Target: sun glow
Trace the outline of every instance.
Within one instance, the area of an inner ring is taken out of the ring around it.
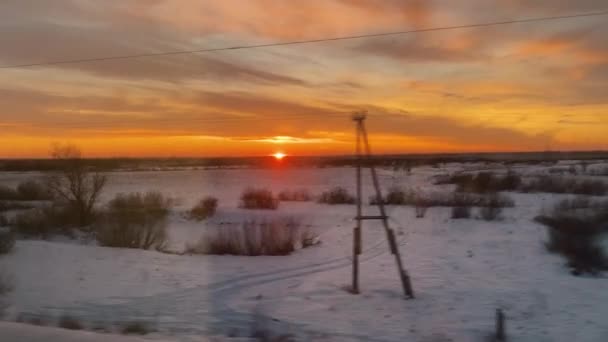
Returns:
[[[287,155],[281,152],[278,152],[273,154],[273,157],[278,160],[281,160]]]

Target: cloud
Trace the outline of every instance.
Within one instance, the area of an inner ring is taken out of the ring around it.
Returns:
[[[433,40],[420,37],[399,37],[394,39],[388,38],[366,40],[354,48],[356,51],[363,52],[369,55],[382,56],[405,62],[412,61],[421,63],[432,62],[451,62],[455,63],[468,62],[475,62],[487,58],[482,51],[477,50],[474,42],[465,42],[461,45],[450,45],[440,40]]]
[[[347,117],[356,102],[379,110],[370,122],[375,137],[385,137],[383,149],[408,147],[509,148],[541,147],[567,137],[585,136],[583,124],[603,115],[608,104],[605,92],[608,81],[608,42],[605,38],[605,18],[580,19],[479,29],[448,31],[393,37],[226,52],[76,64],[18,70],[2,70],[0,85],[0,128],[8,135],[92,137],[205,137],[216,137],[246,147],[247,141],[284,142],[302,148],[323,147],[324,141],[352,141],[352,124]],[[37,1],[5,0],[0,15],[1,44],[0,61],[1,65],[171,51],[383,32],[416,28],[474,23],[595,10],[605,5],[603,1],[489,1],[313,0],[308,1],[242,0],[205,1],[183,0],[79,1]],[[561,117],[561,113],[573,113],[582,117]],[[564,137],[549,130],[558,126]],[[604,135],[593,133],[596,141]],[[507,126],[515,122],[517,129]]]
[[[282,136],[273,136],[271,137],[249,138],[232,138],[232,140],[236,140],[246,142],[252,142],[269,143],[282,145],[285,144],[289,145],[294,144],[325,144],[336,143],[336,140],[329,138],[310,138],[304,137]]]
[[[0,28],[6,33],[1,40],[3,47],[0,57],[1,65],[39,63],[105,57],[110,57],[185,50],[200,48],[205,45],[194,45],[191,36],[185,36],[173,28],[159,29],[155,23],[145,19],[124,17],[124,13],[122,19],[117,25],[111,25],[117,18],[97,18],[103,23],[90,25],[79,23],[75,28],[73,23],[59,21],[7,22],[0,24]],[[65,64],[37,67],[37,70],[48,68],[78,71],[110,79],[120,80],[177,82],[187,80],[237,81],[251,83],[295,85],[307,85],[304,80],[276,73],[271,70],[261,70],[251,65],[241,58],[217,57],[201,54],[161,57],[145,57],[130,59]],[[67,13],[74,12],[73,8],[64,5]],[[0,13],[0,21],[7,14]],[[130,19],[139,23],[129,24]],[[61,5],[53,7],[56,11]]]
[[[548,143],[556,141],[552,133],[548,131],[541,134],[528,134],[524,132],[506,127],[476,124],[460,119],[434,115],[418,115],[398,110],[390,110],[382,107],[368,106],[369,113],[368,118],[368,123],[370,131],[380,134],[427,139],[445,144],[453,144],[461,146],[486,146],[485,150],[500,149],[518,149],[525,150],[542,149]]]
[[[423,0],[411,0],[407,1],[393,0],[339,0],[342,2],[350,6],[358,7],[377,15],[387,14],[387,12],[396,13],[400,15],[416,28],[421,28],[430,25],[434,9],[431,1]]]
[[[242,92],[178,91],[160,91],[138,97],[115,94],[111,96],[92,96],[60,95],[22,89],[0,89],[0,100],[3,104],[0,120],[0,124],[20,127],[21,133],[36,134],[81,134],[85,132],[115,135],[141,134],[146,135],[207,135],[246,136],[259,137],[261,132],[273,135],[283,135],[287,132],[295,132],[301,130],[303,123],[314,127],[331,125],[332,118],[338,118],[337,111],[327,107],[302,104],[297,102]]]

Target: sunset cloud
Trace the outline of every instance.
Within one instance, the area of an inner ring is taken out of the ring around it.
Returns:
[[[604,16],[559,21],[331,42],[255,49],[67,64],[16,69],[0,69],[0,156],[46,156],[50,142],[64,139],[79,142],[94,155],[224,155],[268,154],[273,145],[282,144],[301,154],[352,153],[353,131],[350,112],[365,108],[370,110],[369,126],[379,152],[507,150],[606,148],[608,68],[607,24]],[[200,1],[191,0],[65,1],[5,1],[0,12],[0,66],[165,52],[374,33],[605,10],[605,2],[597,0],[536,2],[522,1],[322,0],[300,1],[252,0]]]

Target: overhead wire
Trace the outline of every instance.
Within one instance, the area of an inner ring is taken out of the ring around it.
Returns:
[[[214,48],[208,48],[149,53],[76,59],[51,61],[34,63],[4,65],[0,66],[0,69],[29,68],[30,67],[59,65],[64,64],[71,64],[140,58],[203,53],[241,50],[296,45],[339,41],[394,36],[430,32],[471,28],[476,28],[549,21],[589,17],[602,16],[608,15],[608,10],[602,11],[574,14],[539,17],[480,23],[448,26],[426,28],[388,32],[334,37],[313,39],[289,41],[260,44],[243,45]]]

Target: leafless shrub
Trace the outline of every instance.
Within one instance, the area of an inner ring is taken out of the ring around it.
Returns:
[[[601,245],[602,237],[608,233],[608,201],[600,201],[566,200],[557,204],[550,214],[537,217],[536,221],[548,227],[548,233],[549,239],[545,246],[549,252],[560,254],[566,258],[568,266],[572,268],[572,273],[576,275],[585,273],[596,274],[601,271],[608,270],[608,256]]]
[[[132,322],[128,322],[124,324],[123,325],[121,329],[121,333],[127,335],[145,335],[151,332],[152,330],[148,324],[144,322],[138,321],[134,321]]]
[[[81,151],[76,147],[72,145],[53,145],[52,155],[56,160],[60,167],[59,171],[54,173],[47,178],[46,185],[52,195],[56,199],[65,203],[72,211],[80,227],[86,226],[93,222],[94,216],[94,207],[105,185],[107,180],[106,176],[99,173],[94,173],[90,171],[81,156]]]
[[[162,249],[167,245],[166,220],[173,201],[158,192],[120,194],[110,201],[105,212],[96,227],[96,235],[98,243],[103,246],[121,248]]]
[[[608,193],[608,184],[600,180],[579,179],[567,178],[552,176],[541,176],[521,186],[521,191],[526,192],[540,192],[564,194],[569,194],[590,195],[601,196]]]
[[[0,270],[0,296],[3,296],[13,291],[14,289],[14,280],[12,276],[7,273],[7,272],[1,269]]]
[[[418,198],[418,194],[414,191],[410,189],[406,190],[398,187],[393,187],[389,189],[382,202],[387,205],[410,205],[416,203]],[[380,202],[376,196],[371,196],[369,201],[371,205],[376,205]]]
[[[81,322],[76,318],[68,315],[64,315],[59,318],[58,326],[64,329],[75,330],[81,330],[84,328]]]
[[[9,220],[4,215],[0,214],[0,227],[5,227],[9,226]]]
[[[348,192],[345,188],[339,187],[335,187],[321,194],[318,202],[328,204],[352,204],[356,203],[356,198]]]
[[[509,196],[498,194],[477,194],[462,192],[444,192],[424,193],[412,190],[404,190],[393,188],[387,194],[384,200],[384,204],[403,205],[408,205],[420,207],[469,207],[476,206],[480,207],[493,206],[497,205],[501,207],[514,207],[514,202]],[[376,198],[372,197],[369,204],[378,204]]]
[[[608,176],[608,167],[603,167],[605,168],[597,168],[588,171],[588,174],[596,176]]]
[[[211,197],[205,197],[198,202],[188,213],[189,218],[200,221],[208,218],[214,215],[216,211],[218,202],[217,198]]]
[[[307,247],[318,243],[316,235],[302,228],[300,224],[295,219],[276,219],[272,221],[247,221],[240,225],[235,225],[220,227],[211,231],[204,235],[196,245],[187,247],[187,253],[206,254],[215,254],[220,255],[224,254],[253,256],[266,255],[287,255],[293,252],[299,247]]]
[[[271,191],[267,189],[248,188],[242,193],[240,207],[246,209],[267,209],[274,210],[278,208],[279,202],[273,195]]]
[[[475,175],[471,174],[462,174],[454,175],[442,180],[438,180],[435,184],[456,184],[456,190],[459,192],[486,193],[493,193],[503,191],[517,191],[522,183],[522,177],[510,170],[506,175],[500,176],[490,172],[481,172]]]
[[[51,322],[46,318],[47,316],[43,314],[28,313],[20,312],[15,319],[16,322],[21,323],[39,326],[46,326],[50,324]]]
[[[481,218],[487,221],[493,221],[501,219],[502,209],[504,206],[500,197],[498,194],[491,194],[487,199],[486,205],[480,208],[480,212]]]
[[[11,224],[15,231],[22,235],[31,236],[37,236],[46,237],[50,235],[51,228],[47,222],[44,214],[41,209],[35,209],[26,212],[22,212],[17,214],[12,220]]]
[[[47,187],[41,183],[37,181],[33,180],[30,180],[19,183],[17,187],[17,194],[19,199],[23,201],[35,201],[50,200],[52,199],[52,195]]]
[[[452,207],[452,211],[451,216],[452,219],[467,219],[471,217],[471,207],[469,206],[458,206],[456,207]]]
[[[4,228],[0,228],[0,255],[4,254],[8,254],[14,247],[15,243],[15,238],[14,234],[10,229]]]
[[[30,209],[34,207],[31,205],[20,202],[3,200],[0,200],[0,212],[15,210],[21,210]]]
[[[311,201],[312,197],[308,190],[304,189],[296,189],[294,190],[285,190],[281,191],[278,195],[278,199],[281,201],[298,201],[302,202],[307,201]]]
[[[20,212],[15,216],[10,224],[16,233],[25,236],[47,238],[53,235],[60,234],[70,234],[72,226],[75,224],[73,220],[74,218],[70,209],[53,203],[52,205]]]
[[[10,201],[19,199],[19,197],[16,191],[16,190],[4,185],[0,185],[0,200],[6,200]]]
[[[416,218],[424,218],[428,209],[428,207],[425,203],[421,202],[415,206],[415,212]]]

